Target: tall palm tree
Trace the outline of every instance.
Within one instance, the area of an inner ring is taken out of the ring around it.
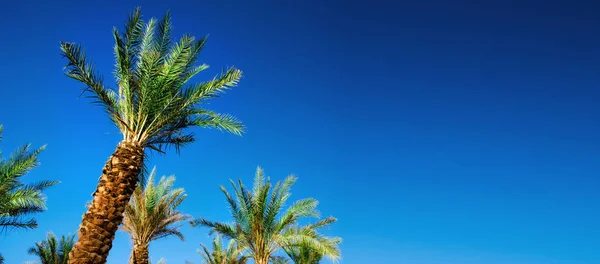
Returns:
[[[35,150],[31,151],[29,143],[19,148],[7,159],[2,159],[2,153],[0,150],[0,233],[12,228],[21,228],[32,229],[38,226],[35,219],[27,216],[31,214],[40,212],[45,210],[45,206],[46,198],[42,192],[46,188],[58,183],[58,181],[42,181],[30,184],[25,184],[20,181],[20,178],[39,165],[38,159],[38,155],[44,150],[45,146]],[[0,141],[2,138],[2,134],[3,128],[0,124]]]
[[[183,222],[190,218],[175,209],[182,203],[187,196],[182,188],[173,189],[173,184],[176,177],[162,177],[157,184],[153,184],[156,172],[155,167],[151,172],[146,186],[139,185],[134,192],[131,200],[125,210],[122,230],[130,234],[134,244],[131,254],[130,263],[137,264],[149,264],[149,243],[154,240],[173,235],[178,237],[183,241],[184,237],[179,228]]]
[[[85,54],[79,45],[67,42],[61,42],[62,54],[67,58],[66,75],[84,84],[84,92],[103,108],[124,137],[104,166],[93,200],[83,217],[78,234],[79,239],[71,252],[70,263],[104,263],[112,246],[115,233],[122,221],[123,213],[138,182],[138,177],[144,166],[145,150],[149,150],[164,153],[168,147],[174,147],[178,152],[180,147],[195,140],[195,136],[186,129],[193,127],[211,127],[240,135],[243,131],[243,125],[234,117],[204,109],[205,103],[208,99],[217,97],[227,89],[236,85],[241,77],[241,71],[234,68],[230,68],[211,80],[199,83],[189,83],[191,78],[209,66],[204,64],[196,65],[199,53],[205,45],[206,37],[196,40],[193,36],[185,35],[176,43],[171,42],[171,23],[169,14],[159,21],[151,18],[147,23],[142,21],[139,7],[131,15],[125,26],[125,31],[122,35],[114,28],[116,66],[115,73],[117,88],[109,88],[103,84],[102,78],[95,72],[94,67],[86,58]]]
[[[41,264],[67,264],[69,260],[69,254],[74,244],[74,235],[61,236],[60,240],[52,233],[48,233],[46,239],[40,242],[36,242],[36,245],[28,250],[29,254],[38,256],[40,260]]]
[[[209,227],[212,233],[218,233],[237,242],[240,246],[248,251],[249,257],[253,258],[256,264],[267,264],[274,257],[273,253],[285,246],[293,245],[301,243],[309,245],[313,248],[322,248],[321,242],[312,236],[302,233],[294,233],[287,230],[297,225],[299,219],[306,217],[318,217],[319,213],[315,210],[319,201],[311,198],[300,200],[291,205],[286,211],[281,212],[282,208],[290,196],[290,189],[297,178],[289,175],[283,182],[278,181],[273,189],[269,179],[265,179],[264,171],[259,167],[256,172],[252,190],[248,190],[239,179],[238,185],[231,181],[236,199],[221,185],[221,189],[225,195],[230,207],[230,211],[234,221],[233,223],[212,222],[202,218],[191,221],[192,226],[199,225]]]
[[[299,243],[293,244],[283,247],[283,249],[290,258],[295,264],[318,264],[324,256],[336,263],[341,257],[341,253],[338,246],[342,242],[341,238],[335,237],[327,237],[317,232],[317,229],[328,226],[337,221],[337,218],[329,217],[317,222],[301,227],[290,228],[286,230],[286,234],[303,234],[311,237],[319,242],[318,247],[312,247],[316,244],[308,243]]]
[[[230,240],[226,247],[223,247],[222,241],[222,237],[218,235],[213,239],[212,246],[212,252],[203,244],[201,244],[202,250],[197,250],[204,260],[203,264],[243,264],[247,263],[248,258],[242,254],[243,251],[234,240]]]

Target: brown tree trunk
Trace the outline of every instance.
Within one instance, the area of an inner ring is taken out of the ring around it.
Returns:
[[[135,244],[131,254],[130,260],[130,264],[149,264],[149,255],[148,244]]]
[[[122,141],[118,145],[115,151],[106,163],[102,171],[102,175],[96,190],[93,194],[93,200],[84,216],[78,232],[78,240],[69,254],[69,264],[78,264],[105,263],[116,232],[123,219],[123,213],[137,184],[139,175],[143,166],[144,152],[143,148],[133,143]]]

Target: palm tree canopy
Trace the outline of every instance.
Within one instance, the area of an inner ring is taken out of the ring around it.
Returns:
[[[46,188],[58,183],[58,181],[42,181],[29,184],[25,184],[21,182],[21,178],[39,165],[38,156],[45,148],[44,146],[31,152],[29,144],[19,147],[8,159],[2,159],[2,151],[0,151],[0,233],[10,228],[34,228],[38,225],[34,218],[23,218],[30,214],[40,212],[45,210],[45,204],[46,198],[42,192]],[[2,138],[3,127],[0,124],[0,142]]]
[[[28,250],[29,254],[38,256],[42,264],[67,264],[69,259],[69,253],[73,247],[74,243],[74,235],[61,236],[60,240],[52,233],[48,233],[46,239],[40,242],[36,242],[36,245]]]
[[[221,188],[227,199],[234,222],[230,223],[213,222],[202,218],[195,219],[190,223],[194,226],[199,225],[209,227],[212,233],[218,233],[237,242],[243,248],[247,249],[252,258],[259,259],[263,262],[272,259],[272,254],[286,245],[293,245],[301,243],[310,244],[316,248],[323,247],[320,241],[313,236],[302,232],[293,233],[286,230],[296,227],[299,219],[306,217],[320,217],[316,209],[318,201],[311,198],[299,200],[282,212],[282,208],[291,195],[290,191],[291,187],[296,180],[295,176],[288,176],[283,182],[278,181],[273,188],[269,179],[265,178],[264,171],[258,166],[256,173],[252,190],[248,190],[240,180],[236,183],[231,181],[234,191],[234,197],[221,185]]]
[[[79,45],[67,42],[61,42],[62,53],[69,61],[65,68],[67,76],[83,83],[86,87],[83,93],[92,98],[103,107],[123,135],[124,141],[131,142],[162,152],[166,146],[173,146],[178,150],[181,145],[194,141],[194,136],[185,129],[196,126],[215,128],[240,135],[243,131],[243,125],[231,115],[217,113],[203,108],[207,100],[217,97],[227,89],[236,85],[242,75],[241,71],[233,67],[223,71],[220,75],[208,81],[197,83],[190,83],[190,79],[209,66],[205,64],[196,65],[199,54],[206,42],[206,36],[198,39],[187,34],[174,43],[171,37],[171,22],[169,12],[159,21],[153,18],[146,22],[142,21],[141,12],[138,7],[130,17],[125,26],[125,32],[121,34],[117,29],[113,30],[116,65],[115,73],[117,88],[108,88],[103,82]]]
[[[243,264],[247,263],[247,257],[242,255],[243,251],[239,246],[234,240],[230,240],[226,247],[223,246],[222,239],[221,235],[217,235],[213,240],[212,245],[212,252],[205,245],[201,244],[202,250],[198,250],[198,252],[202,257],[204,261],[203,264]]]
[[[301,234],[312,237],[312,240],[304,240],[299,243],[289,245],[283,248],[288,255],[294,262],[296,264],[318,264],[324,255],[325,256],[334,262],[338,262],[341,257],[341,253],[338,245],[342,242],[341,238],[335,237],[328,237],[317,232],[317,229],[328,226],[336,222],[337,218],[329,217],[315,223],[300,227],[295,227],[287,229],[285,232],[290,235]]]
[[[292,262],[288,258],[281,256],[275,256],[271,257],[271,263],[274,264],[291,264]]]
[[[155,185],[154,180],[156,173],[155,167],[150,174],[147,183],[138,185],[128,205],[125,209],[123,223],[121,229],[130,234],[134,242],[141,244],[147,244],[154,240],[172,235],[184,240],[183,234],[179,231],[180,223],[190,218],[175,209],[184,201],[187,196],[182,188],[173,189],[173,185],[176,178],[172,176],[162,177]]]

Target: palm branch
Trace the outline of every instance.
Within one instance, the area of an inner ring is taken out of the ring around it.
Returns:
[[[318,264],[323,257],[324,256],[337,263],[341,257],[341,253],[338,246],[341,242],[341,238],[335,237],[327,237],[317,232],[317,229],[328,226],[337,221],[337,218],[329,217],[315,223],[300,227],[296,226],[288,229],[285,231],[288,237],[296,237],[286,242],[288,243],[283,249],[290,258],[295,264]]]
[[[28,216],[45,210],[46,198],[43,192],[46,188],[58,183],[58,181],[43,181],[27,184],[21,182],[21,178],[39,165],[38,156],[45,148],[45,146],[32,151],[30,145],[28,144],[19,148],[7,159],[2,158],[2,153],[0,150],[0,233],[12,228],[19,228],[32,229],[37,227],[37,221],[33,218]],[[2,134],[3,128],[0,124],[0,141],[2,138]]]
[[[207,247],[203,244],[201,244],[202,250],[198,250],[198,252],[202,257],[204,261],[203,264],[243,264],[247,263],[248,258],[243,255],[243,250],[234,240],[230,240],[226,247],[223,246],[222,239],[221,235],[217,235],[213,240],[212,245],[212,251]]]

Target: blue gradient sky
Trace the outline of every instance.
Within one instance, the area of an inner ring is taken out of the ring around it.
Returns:
[[[391,2],[369,1],[252,1],[189,1],[117,1],[87,2],[13,1],[2,4],[0,54],[0,121],[5,127],[3,150],[7,153],[21,143],[49,144],[41,159],[42,165],[28,176],[27,180],[58,179],[63,183],[48,190],[48,211],[38,216],[38,230],[14,232],[0,238],[0,250],[10,264],[35,259],[25,251],[51,230],[58,234],[75,232],[105,162],[121,138],[101,109],[79,98],[81,85],[62,75],[65,60],[59,54],[59,40],[80,42],[111,85],[113,59],[111,27],[122,27],[128,13],[141,4],[145,17],[161,16],[171,8],[176,37],[187,32],[197,35],[210,34],[209,43],[200,59],[213,67],[199,78],[208,79],[222,67],[235,65],[246,73],[239,87],[212,103],[211,108],[237,115],[249,128],[242,138],[210,130],[197,130],[198,141],[180,152],[153,156],[148,165],[157,165],[158,174],[176,174],[176,186],[185,187],[190,197],[180,208],[189,214],[224,221],[229,220],[224,198],[217,187],[235,177],[250,182],[257,164],[263,166],[269,176],[278,180],[293,172],[300,178],[293,190],[293,198],[316,197],[323,213],[340,219],[327,233],[343,237],[343,263],[478,264],[600,264],[600,179],[599,101],[600,39],[599,7],[591,3],[572,1],[401,1]],[[171,237],[151,244],[151,259],[166,258],[170,263],[201,262],[194,250],[209,240],[206,229],[185,227],[186,243]],[[131,246],[126,234],[118,232],[108,263],[125,263]]]

